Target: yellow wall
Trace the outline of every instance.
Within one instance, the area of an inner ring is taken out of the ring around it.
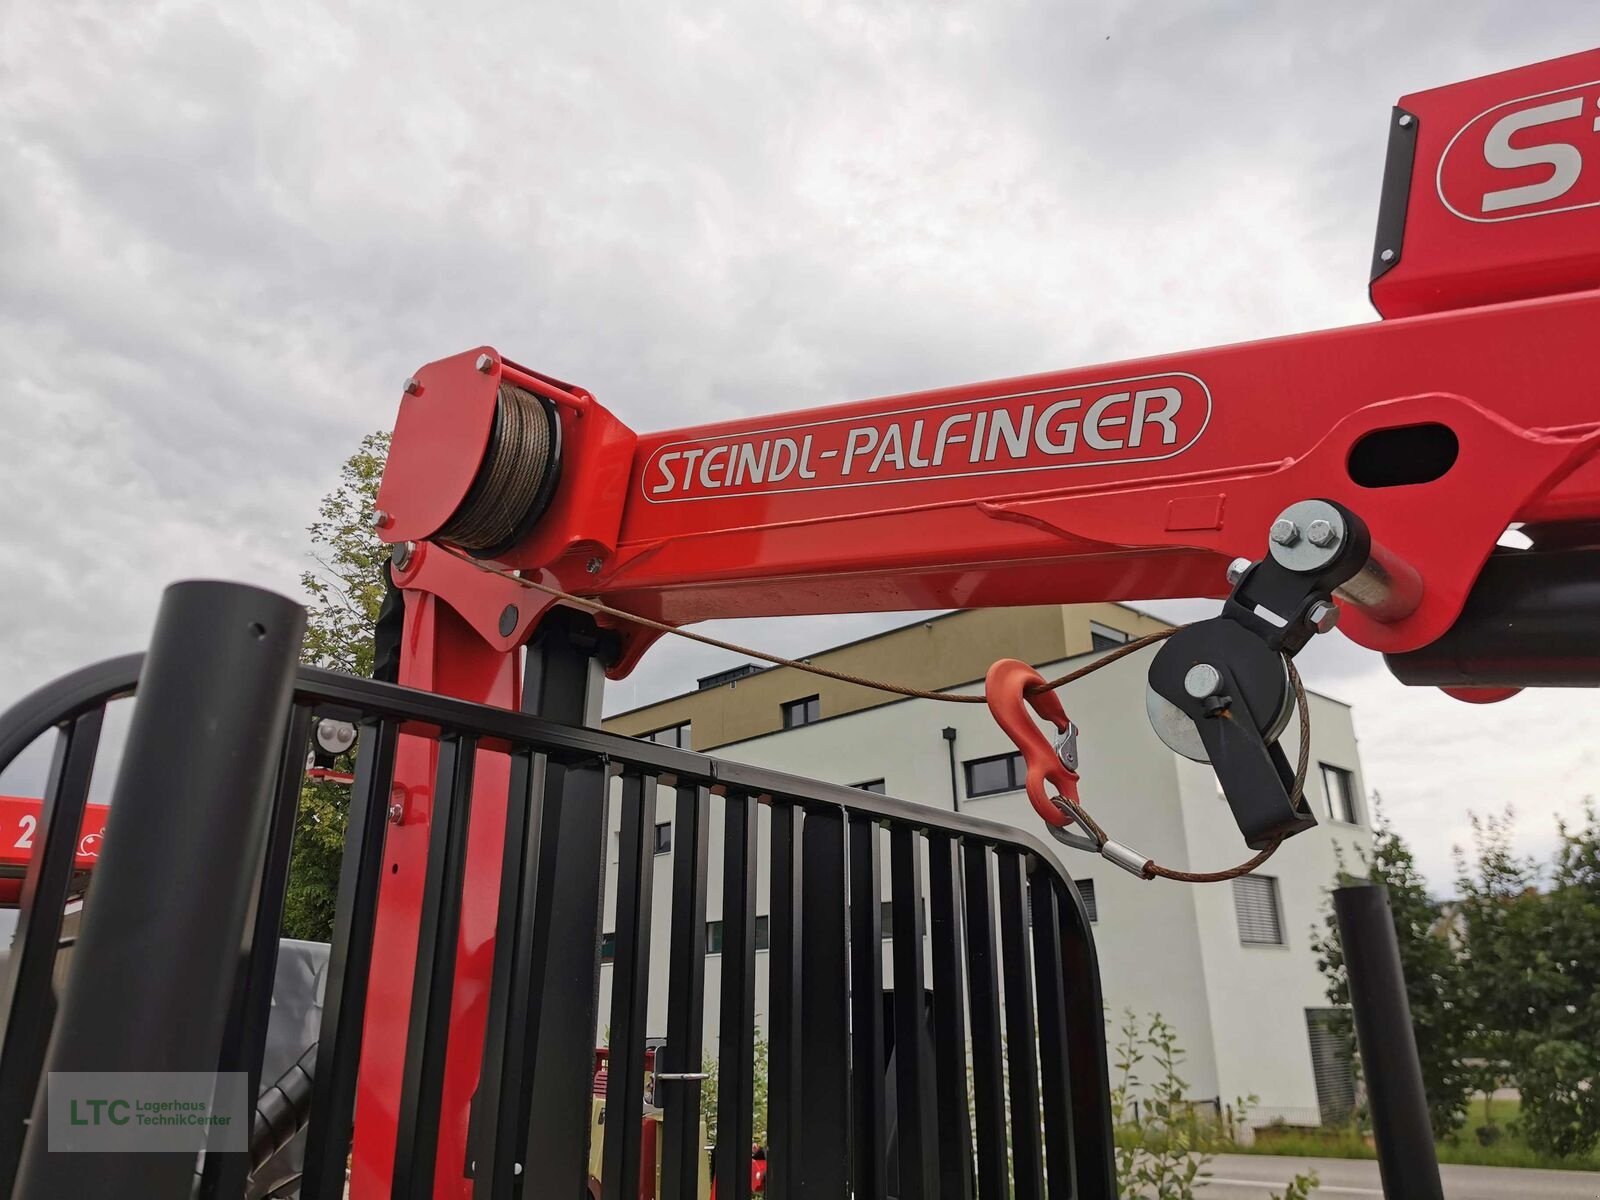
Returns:
[[[994,660],[1010,657],[1034,663],[1055,661],[1091,651],[1090,621],[1139,636],[1158,631],[1166,625],[1117,604],[1063,605],[968,610],[944,615],[811,656],[810,662],[859,676],[930,690],[980,680]],[[706,750],[782,728],[781,704],[815,694],[819,696],[820,716],[826,718],[896,700],[891,693],[809,674],[790,667],[776,667],[727,683],[666,700],[605,719],[606,730],[637,736],[690,720],[693,750]]]

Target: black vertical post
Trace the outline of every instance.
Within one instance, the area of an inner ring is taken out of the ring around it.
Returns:
[[[659,1072],[693,1076],[701,1073],[704,1011],[709,795],[704,787],[680,783],[677,789],[674,830],[666,1060],[661,1062],[658,1050],[656,1087],[665,1111],[661,1175],[663,1200],[697,1200],[701,1165],[704,1160],[700,1130],[702,1090],[698,1079],[661,1080]]]
[[[527,969],[535,982],[528,1012],[528,1064],[522,1085],[527,1088],[527,1122],[520,1141],[521,1155],[509,1166],[513,1179],[522,1171],[536,1173],[543,1195],[580,1197],[587,1188],[599,977],[599,947],[606,849],[608,772],[602,762],[565,764],[547,761],[539,815],[539,858],[535,868],[533,925]],[[532,714],[574,725],[598,726],[603,677],[598,630],[586,615],[560,609],[547,617],[526,656],[523,708]]]
[[[754,947],[756,892],[757,815],[754,797],[729,792],[725,805],[722,927],[721,990],[715,1183],[718,1197],[748,1200],[751,1184],[749,1164],[753,1132]]]
[[[891,831],[891,865],[894,991],[893,1000],[894,1052],[896,1071],[896,1128],[898,1147],[898,1194],[907,1197],[934,1194],[938,1178],[931,1051],[925,1018],[924,930],[920,839],[913,828],[897,825]]]
[[[1333,898],[1347,970],[1352,1009],[1367,1088],[1384,1196],[1409,1200],[1444,1200],[1425,1091],[1387,888],[1376,884],[1353,884],[1334,889]]]
[[[194,581],[172,585],[163,596],[113,797],[104,843],[47,1064],[48,1071],[214,1071],[269,823],[277,761],[282,749],[306,614],[297,604],[265,590],[225,583]],[[108,1199],[190,1194],[193,1185],[194,1153],[49,1153],[46,1095],[40,1091],[25,1147],[16,1196],[35,1200],[88,1195]]]
[[[805,913],[801,928],[801,982],[800,1035],[804,1050],[801,1079],[802,1120],[797,1123],[795,1196],[810,1200],[835,1200],[848,1194],[849,1113],[841,1098],[849,1093],[846,929],[845,832],[843,812],[834,808],[807,809],[802,827],[802,894],[805,898]]]
[[[966,1054],[967,1033],[961,960],[962,928],[960,913],[963,895],[959,842],[948,834],[934,832],[929,835],[932,968],[934,999],[934,1064],[937,1100],[936,1126],[939,1163],[938,1195],[946,1200],[969,1200],[972,1195],[972,1152]]]
[[[880,831],[877,820],[865,814],[853,814],[848,818],[850,965],[850,1059],[851,1177],[854,1194],[860,1200],[884,1200],[888,1196],[887,1157],[888,1132],[887,1128],[882,977],[883,936]]]
[[[798,1026],[800,1009],[802,899],[801,894],[801,810],[786,799],[771,800],[769,999],[768,1136],[768,1171],[765,1190],[769,1200],[793,1200],[798,1125],[801,1120],[800,1082],[803,1052]]]

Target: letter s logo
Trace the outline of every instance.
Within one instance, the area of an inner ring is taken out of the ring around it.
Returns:
[[[1564,142],[1554,142],[1518,149],[1511,145],[1511,136],[1521,130],[1581,116],[1584,110],[1583,98],[1579,96],[1510,114],[1499,119],[1487,132],[1483,154],[1490,166],[1507,170],[1539,164],[1549,164],[1554,170],[1547,181],[1490,191],[1482,197],[1482,210],[1486,213],[1549,201],[1564,195],[1577,183],[1583,167],[1583,156],[1577,147]]]
[[[1439,160],[1436,175],[1437,192],[1444,206],[1457,217],[1475,223],[1496,223],[1600,206],[1600,112],[1593,101],[1600,99],[1600,80],[1498,103],[1470,120],[1451,137]]]

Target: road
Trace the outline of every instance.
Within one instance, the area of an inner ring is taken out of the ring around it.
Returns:
[[[1314,1168],[1322,1183],[1312,1194],[1319,1200],[1384,1200],[1375,1160],[1317,1159],[1244,1155],[1220,1155],[1209,1166],[1212,1176],[1200,1193],[1204,1200],[1264,1200],[1297,1172]],[[1447,1165],[1440,1167],[1447,1200],[1600,1200],[1600,1173]]]

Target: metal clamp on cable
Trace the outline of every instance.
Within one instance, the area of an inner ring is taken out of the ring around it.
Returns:
[[[1147,869],[1151,861],[1148,857],[1116,841],[1108,839],[1099,848],[1100,855],[1108,861],[1142,879],[1148,880],[1150,876]]]

